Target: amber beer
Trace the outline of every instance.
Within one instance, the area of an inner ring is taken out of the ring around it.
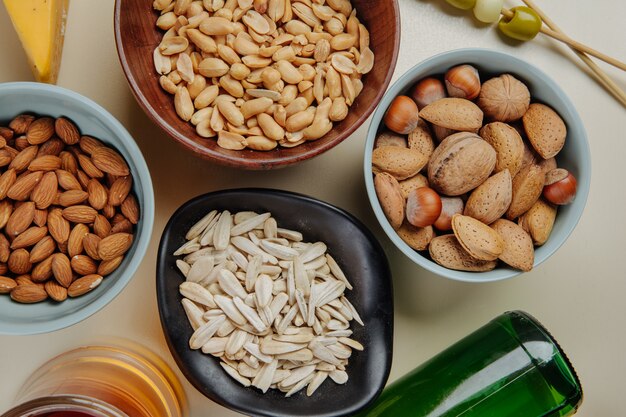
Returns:
[[[18,395],[17,401],[18,405],[1,417],[179,417],[184,415],[182,389],[174,374],[163,361],[145,349],[135,346],[131,349],[107,346],[90,346],[76,349],[65,353],[51,360],[36,371],[26,382]]]

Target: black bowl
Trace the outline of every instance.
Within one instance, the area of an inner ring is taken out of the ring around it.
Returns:
[[[368,229],[350,214],[333,206],[306,196],[282,191],[262,189],[240,189],[214,192],[192,199],[177,210],[168,222],[161,239],[157,263],[157,297],[162,326],[172,355],[185,376],[205,396],[226,407],[248,415],[285,417],[306,416],[348,416],[367,406],[379,395],[387,380],[391,365],[393,333],[393,307],[391,278],[388,263],[382,248]],[[303,390],[287,399],[279,390],[270,390],[265,394],[252,387],[244,388],[226,374],[219,364],[218,359],[189,348],[188,341],[193,332],[182,307],[178,287],[184,278],[175,265],[176,258],[171,254],[185,241],[184,236],[187,230],[204,215],[212,210],[271,212],[281,227],[301,231],[308,242],[324,241],[354,287],[347,295],[362,317],[366,327],[353,324],[354,338],[364,345],[364,352],[354,352],[347,367],[349,381],[340,387],[328,379],[310,398]]]

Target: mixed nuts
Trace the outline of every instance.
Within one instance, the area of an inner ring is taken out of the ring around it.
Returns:
[[[570,171],[557,167],[556,157],[565,144],[567,129],[563,120],[549,105],[531,102],[530,92],[524,83],[508,73],[496,76],[481,84],[479,71],[471,65],[465,64],[450,68],[442,78],[431,76],[418,81],[409,91],[409,95],[395,97],[383,118],[386,128],[377,135],[372,156],[375,192],[385,215],[402,240],[417,251],[428,251],[432,260],[447,268],[468,271],[487,271],[495,268],[499,260],[514,268],[527,271],[533,268],[535,247],[544,244],[549,237],[556,217],[558,205],[569,204],[576,195],[576,180]]]
[[[213,210],[192,226],[185,236],[187,241],[173,254],[184,257],[175,263],[186,279],[179,287],[183,307],[194,331],[189,342],[190,347],[220,358],[222,368],[233,378],[244,386],[253,386],[265,393],[269,388],[280,389],[288,397],[305,388],[309,397],[328,378],[341,385],[348,381],[346,368],[353,349],[363,351],[362,344],[351,338],[350,322],[354,320],[363,325],[359,314],[343,292],[353,287],[323,242],[305,243],[300,232],[280,228],[271,213],[239,212],[234,214]]]
[[[293,147],[308,141],[319,139],[330,131],[334,123],[346,119],[350,107],[363,88],[361,77],[371,71],[374,64],[374,55],[370,47],[369,31],[359,21],[349,0],[324,0],[312,2],[293,2],[289,0],[155,0],[152,6],[161,13],[155,24],[166,33],[152,55],[162,89],[174,96],[174,106],[179,117],[193,124],[202,138],[217,138],[217,145],[232,150],[251,149],[265,152],[278,147]]]
[[[15,301],[22,303],[35,303],[50,299],[59,302],[85,294],[100,285],[104,277],[114,271],[121,263],[133,240],[133,230],[140,217],[138,202],[132,192],[133,179],[127,163],[119,153],[91,136],[82,135],[76,125],[65,117],[56,118],[21,114],[11,120],[7,127],[0,128],[0,293],[7,293]]]

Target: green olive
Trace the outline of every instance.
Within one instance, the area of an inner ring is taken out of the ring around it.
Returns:
[[[511,9],[514,14],[510,19],[504,16],[500,19],[498,26],[502,33],[511,38],[523,41],[527,41],[533,39],[540,31],[542,27],[542,21],[539,15],[535,11],[528,7],[522,6]]]
[[[468,10],[474,7],[476,3],[476,0],[446,0],[449,4],[457,8],[465,10]]]

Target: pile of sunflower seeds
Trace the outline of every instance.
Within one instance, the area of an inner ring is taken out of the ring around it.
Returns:
[[[187,280],[180,285],[183,306],[194,332],[189,341],[190,347],[220,358],[220,364],[229,375],[244,386],[253,386],[265,393],[269,388],[278,389],[290,396],[306,387],[308,397],[329,377],[337,384],[345,384],[348,379],[346,368],[353,349],[363,350],[362,344],[351,338],[350,322],[354,320],[363,325],[360,315],[343,293],[352,286],[323,242],[305,243],[300,232],[279,228],[271,213],[240,212],[234,214],[213,210],[197,222],[186,234],[186,242],[173,255],[183,257],[175,263]]]

